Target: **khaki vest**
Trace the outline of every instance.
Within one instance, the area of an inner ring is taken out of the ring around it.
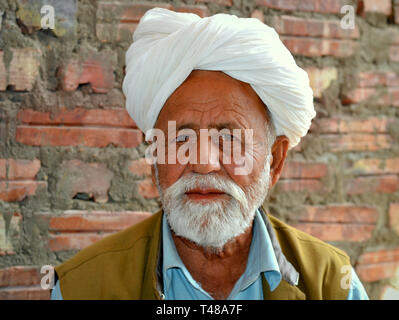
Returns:
[[[162,246],[161,242],[162,218],[163,212],[159,211],[154,215],[135,225],[105,238],[86,248],[67,261],[55,268],[60,284],[61,292],[64,299],[162,299]],[[343,266],[351,265],[348,255],[340,250],[292,227],[265,212],[264,208],[260,209],[270,236],[283,279],[277,288],[271,292],[266,281],[262,276],[264,298],[269,300],[306,299],[346,299],[348,294],[348,273],[341,273]]]

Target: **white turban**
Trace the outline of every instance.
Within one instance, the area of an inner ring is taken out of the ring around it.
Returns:
[[[313,104],[313,94],[307,73],[296,65],[294,58],[281,41],[275,30],[254,18],[239,18],[235,15],[219,14],[203,18],[191,13],[179,13],[161,8],[155,8],[147,11],[140,21],[133,35],[133,42],[126,53],[126,73],[123,83],[123,91],[126,97],[126,107],[129,114],[144,133],[153,128],[164,104],[169,97],[184,81],[194,69],[220,71],[251,86],[270,111],[277,135],[286,135],[290,142],[290,149],[299,143],[301,137],[305,136],[316,114]]]

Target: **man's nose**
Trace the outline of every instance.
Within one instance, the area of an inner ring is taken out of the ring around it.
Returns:
[[[197,141],[197,155],[196,159],[192,159],[190,162],[193,171],[197,173],[203,174],[207,174],[213,172],[219,171],[221,166],[219,160],[219,150],[218,146],[214,143],[210,137],[207,137],[207,139],[202,138]]]

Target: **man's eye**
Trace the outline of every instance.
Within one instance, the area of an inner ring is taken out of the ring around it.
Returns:
[[[181,135],[176,138],[176,142],[187,142],[189,140],[189,136],[187,135]]]
[[[229,141],[227,142],[232,141],[236,138],[232,135],[230,134],[221,134],[221,137],[223,141]]]

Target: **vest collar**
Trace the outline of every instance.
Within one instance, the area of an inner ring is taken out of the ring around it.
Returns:
[[[298,287],[299,278],[299,274],[293,266],[287,259],[283,253],[281,247],[274,230],[266,213],[266,211],[262,205],[259,209],[265,224],[271,240],[276,258],[279,266],[280,272],[282,276],[282,280],[275,290],[271,291],[269,286],[265,278],[264,274],[262,274],[262,278],[263,294],[264,300],[306,300],[306,295]]]
[[[265,299],[305,299],[305,295],[297,286],[299,278],[299,274],[290,262],[286,258],[282,251],[274,230],[269,220],[265,210],[262,205],[259,209],[270,237],[282,277],[282,280],[277,288],[271,292],[267,283],[263,275],[262,277],[264,296]],[[162,223],[163,210],[161,210],[156,213],[158,216],[149,245],[148,263],[146,269],[143,286],[143,299],[164,299],[163,290],[162,267]]]
[[[282,276],[282,279],[286,281],[290,284],[296,286],[298,283],[299,278],[299,274],[289,261],[288,261],[283,253],[277,238],[274,230],[262,205],[259,209],[262,217],[266,226],[268,233],[272,243],[274,252],[279,266],[280,272]]]
[[[151,235],[149,239],[148,250],[147,264],[144,266],[145,270],[142,292],[141,300],[159,300],[163,298],[162,289],[162,285],[163,281],[160,281],[160,277],[162,277],[162,269],[158,270],[160,265],[162,268],[162,223],[161,225],[163,212],[161,210],[154,214],[157,215],[154,227]]]

